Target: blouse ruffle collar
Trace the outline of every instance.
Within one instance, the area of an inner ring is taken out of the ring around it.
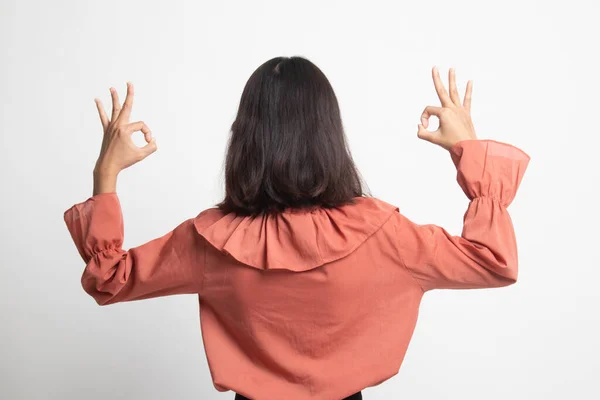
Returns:
[[[262,270],[273,269],[282,269],[299,272],[306,271],[347,256],[383,225],[398,208],[377,198],[367,197],[355,197],[356,204],[347,204],[333,209],[317,208],[300,212],[296,210],[286,211],[280,214],[256,217],[240,216],[234,213],[225,214],[216,208],[210,208],[200,213],[194,220],[194,225],[198,233],[218,250],[230,255],[243,264]]]

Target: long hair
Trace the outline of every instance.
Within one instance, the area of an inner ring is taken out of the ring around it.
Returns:
[[[225,161],[225,199],[216,206],[223,211],[255,216],[260,214],[281,212],[290,209],[321,207],[332,208],[348,203],[354,203],[353,197],[365,196],[361,179],[348,148],[337,99],[332,86],[322,71],[305,57],[275,57],[257,68],[248,80],[243,90],[237,115],[232,125]]]

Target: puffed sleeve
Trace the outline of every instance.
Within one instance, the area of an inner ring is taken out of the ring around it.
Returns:
[[[184,221],[167,234],[126,251],[122,247],[124,236],[124,227],[121,207],[118,196],[115,192],[94,195],[82,203],[76,204],[64,212],[64,220],[78,251],[86,265],[81,278],[82,287],[100,305],[178,294],[186,294],[199,293],[202,285],[204,260],[204,244],[196,233],[192,218]]]
[[[506,286],[516,282],[518,274],[518,258],[516,238],[511,218],[507,210],[514,198],[531,157],[520,149],[512,145],[492,140],[462,140],[450,148],[450,156],[457,170],[457,182],[470,201],[464,216],[461,236],[453,236],[443,228],[433,224],[416,224],[400,213],[396,221],[400,256],[407,268],[425,292],[432,289],[459,289],[486,288]]]

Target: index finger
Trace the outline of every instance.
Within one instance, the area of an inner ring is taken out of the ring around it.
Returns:
[[[470,79],[467,83],[466,93],[464,98],[463,105],[468,112],[470,113],[471,109],[472,87],[472,82]]]
[[[448,94],[446,90],[440,77],[439,72],[435,65],[432,69],[432,75],[436,91],[441,102],[442,106],[449,106],[453,103]]]
[[[104,131],[108,127],[109,121],[104,109],[104,108],[100,100],[101,99],[95,98],[94,100],[96,104],[102,125]]]
[[[125,123],[128,123],[130,116],[133,103],[134,91],[133,85],[131,82],[127,82],[127,93],[125,101],[124,101],[122,109],[119,115],[119,120]]]

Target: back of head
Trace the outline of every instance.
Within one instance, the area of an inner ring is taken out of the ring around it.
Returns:
[[[328,79],[316,65],[303,57],[276,57],[262,64],[250,77],[243,90],[236,119],[232,125],[225,166],[225,199],[217,205],[223,212],[234,212],[241,215],[255,215],[308,207],[335,207],[352,202],[353,197],[363,196],[362,183],[347,146],[337,99]]]

